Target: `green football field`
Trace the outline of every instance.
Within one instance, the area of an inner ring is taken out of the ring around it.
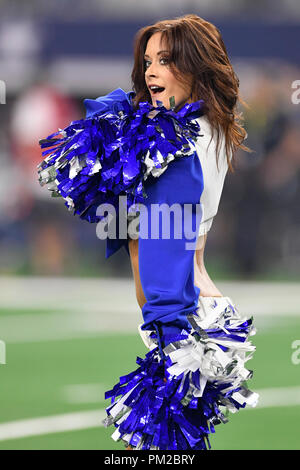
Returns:
[[[113,441],[110,437],[115,428],[104,428],[101,423],[109,402],[104,400],[104,392],[112,387],[120,377],[134,370],[136,356],[145,357],[146,349],[137,332],[133,327],[139,314],[137,309],[132,317],[125,315],[135,299],[131,292],[124,294],[129,284],[112,285],[110,296],[106,285],[100,280],[96,291],[93,284],[89,292],[81,295],[82,304],[76,302],[76,292],[72,298],[72,306],[61,301],[71,291],[64,285],[56,296],[43,284],[21,287],[2,285],[0,297],[0,339],[5,343],[6,363],[0,365],[0,449],[124,449],[122,443]],[[249,388],[260,393],[260,402],[256,408],[242,409],[237,413],[229,415],[229,423],[217,425],[209,440],[214,450],[223,449],[300,449],[300,317],[289,306],[280,314],[265,310],[253,315],[258,333],[250,338],[257,348],[253,358],[247,364],[247,368],[254,370],[253,378],[248,383]],[[96,305],[87,301],[92,291],[97,299]],[[48,302],[42,302],[43,292],[49,292]],[[9,300],[9,287],[14,293],[14,300]],[[101,304],[101,288],[103,293]]]

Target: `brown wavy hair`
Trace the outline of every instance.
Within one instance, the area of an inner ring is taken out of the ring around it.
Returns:
[[[241,98],[239,92],[239,80],[233,69],[228,57],[227,51],[218,28],[211,23],[194,14],[189,14],[175,19],[159,21],[152,25],[141,28],[136,34],[134,42],[134,64],[131,76],[133,84],[132,88],[135,93],[133,104],[136,108],[141,101],[147,101],[151,103],[151,97],[145,81],[145,64],[144,55],[149,38],[155,33],[161,32],[161,40],[166,42],[169,53],[168,65],[175,78],[185,85],[192,76],[192,92],[191,97],[193,102],[203,99],[205,103],[204,111],[212,127],[212,139],[216,130],[217,134],[217,163],[220,146],[220,134],[222,130],[225,137],[225,146],[227,162],[231,172],[234,173],[235,154],[238,148],[250,152],[252,151],[242,143],[247,136],[247,132],[242,125],[243,118],[242,113],[238,113],[237,109],[239,102],[248,108],[249,107]]]

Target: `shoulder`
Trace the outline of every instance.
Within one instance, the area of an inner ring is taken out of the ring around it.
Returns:
[[[208,166],[212,169],[216,168],[217,146],[217,132],[212,130],[212,126],[207,116],[203,115],[195,119],[200,127],[199,135],[196,140],[195,145],[197,153],[203,165]],[[218,161],[218,167],[220,172],[223,173],[227,171],[228,167],[226,152],[226,145],[225,136],[222,130],[220,132],[219,156]],[[230,159],[233,157],[230,155]]]

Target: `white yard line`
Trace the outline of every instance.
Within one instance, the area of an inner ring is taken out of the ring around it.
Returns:
[[[291,406],[296,406],[300,405],[300,386],[292,386],[290,387],[286,387],[268,388],[257,390],[252,390],[259,394],[259,400],[256,408],[284,407]],[[252,389],[250,383],[248,385],[251,391]]]
[[[94,311],[114,308],[127,310],[136,305],[134,283],[132,279],[102,278],[70,278],[48,277],[6,277],[0,276],[0,308],[32,308],[36,309],[41,308],[53,310],[61,309],[73,312],[73,309],[86,311],[90,310]]]
[[[109,389],[109,386],[106,387],[102,384],[94,383],[96,384],[74,384],[63,387],[61,393],[61,397],[62,401],[71,404],[76,404],[91,403],[98,404],[104,401],[104,395],[105,391]]]
[[[128,310],[124,307],[123,311],[115,310],[103,310],[100,306],[97,312],[89,311],[79,311],[74,309],[72,312],[10,315],[0,316],[0,338],[7,343],[38,342],[43,341],[51,341],[91,337],[96,337],[105,333],[118,332],[130,333],[138,331],[138,325],[142,320],[135,309]]]
[[[8,343],[51,341],[99,336],[106,333],[121,332],[136,333],[138,326],[142,321],[142,314],[136,301],[133,281],[129,279],[84,279],[31,277],[27,278],[0,277],[0,308],[15,309],[35,309],[36,313],[12,315],[0,315],[0,339]],[[241,282],[229,281],[217,283],[221,291],[232,299],[242,315],[253,316],[257,329],[280,324],[286,316],[300,317],[300,291],[298,283],[287,283],[281,284],[262,282]],[[54,313],[43,313],[44,309],[52,309]]]
[[[62,400],[70,404],[94,403],[99,405],[104,399],[104,392],[109,389],[109,387],[99,383],[93,384],[74,384],[63,387],[61,393]],[[258,404],[257,404],[256,408],[279,407],[281,406],[300,405],[300,386],[293,386],[295,387],[273,388],[268,388],[257,390],[253,390],[260,395]],[[248,385],[251,391],[252,390],[249,383]],[[244,409],[250,409],[248,407]]]
[[[0,315],[0,339],[7,344],[22,343],[31,343],[49,341],[59,341],[66,340],[98,337],[107,334],[118,334],[123,333],[134,334],[138,334],[138,325],[143,323],[142,314],[133,308],[128,311],[125,307],[121,310],[103,310],[99,307],[97,312],[90,311],[78,311],[74,309],[72,313],[68,312],[53,313]],[[298,316],[285,314],[272,317],[261,313],[260,315],[253,314],[254,323],[259,333],[273,327],[278,327],[286,325],[288,321],[293,322]]]
[[[99,427],[103,426],[102,421],[106,415],[105,410],[98,409],[82,412],[76,412],[65,414],[13,421],[0,424],[0,441],[8,440],[55,433],[73,431]],[[250,410],[261,409],[273,407],[287,407],[300,405],[300,387],[286,387],[284,388],[275,388],[256,390],[252,391],[259,393],[260,397],[258,404],[255,408],[244,408]],[[90,391],[92,390],[91,385],[87,385]],[[84,386],[80,385],[81,389],[83,392]]]
[[[102,410],[94,410],[90,411],[80,412],[41,417],[37,418],[14,421],[0,424],[0,441],[22,438],[33,436],[72,431],[85,429],[102,426],[101,420],[105,417],[106,413]]]
[[[135,296],[134,281],[130,278],[70,278],[48,277],[10,277],[0,276],[0,308],[43,308],[52,310],[63,309],[72,312],[74,308],[78,311],[90,311],[97,312],[107,310],[128,311],[134,308],[138,313],[139,311]],[[286,314],[293,315],[300,315],[300,286],[298,282],[280,282],[232,281],[217,281],[216,283],[223,295],[228,296],[247,314],[261,315],[266,314],[273,316]]]

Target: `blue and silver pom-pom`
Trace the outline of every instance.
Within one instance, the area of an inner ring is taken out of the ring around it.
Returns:
[[[46,158],[37,166],[40,185],[47,185],[53,196],[63,197],[68,209],[89,222],[99,222],[104,216],[97,216],[97,207],[103,203],[111,203],[118,212],[119,195],[127,195],[127,208],[136,203],[142,202],[147,195],[144,188],[144,182],[150,174],[158,178],[166,169],[169,163],[176,158],[189,155],[194,152],[193,142],[200,136],[200,127],[196,119],[203,114],[203,100],[184,105],[180,111],[168,110],[159,102],[158,108],[147,102],[141,102],[135,112],[128,100],[118,103],[117,110],[112,108],[95,114],[88,118],[74,121],[66,128],[55,133],[40,141],[41,148],[45,150],[41,153]]]
[[[246,406],[256,406],[259,395],[246,387],[245,381],[252,377],[252,371],[245,369],[245,363],[252,357],[255,347],[247,338],[257,332],[252,324],[253,318],[242,318],[237,309],[227,296],[214,301],[208,309],[200,307],[188,317],[191,327],[190,331],[182,330],[181,334],[175,338],[164,338],[167,345],[164,349],[164,361],[159,353],[158,338],[155,332],[140,331],[142,338],[150,350],[145,359],[137,358],[138,369],[127,376],[121,377],[119,382],[113,389],[106,393],[105,398],[111,398],[112,404],[106,409],[108,417],[103,421],[106,426],[113,424],[117,428],[111,438],[117,440],[122,440],[136,450],[203,450],[210,449],[209,434],[215,432],[214,426],[222,422],[226,424],[229,411],[233,413]],[[199,302],[205,302],[205,298],[199,298]]]

